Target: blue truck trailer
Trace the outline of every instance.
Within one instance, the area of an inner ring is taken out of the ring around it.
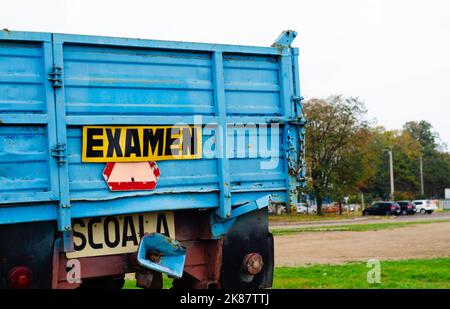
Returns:
[[[126,273],[135,273],[138,287],[162,288],[162,273],[173,277],[173,288],[263,288],[272,286],[274,262],[273,238],[268,229],[268,206],[282,204],[289,208],[297,203],[300,189],[305,183],[304,150],[304,126],[299,85],[298,49],[290,46],[298,33],[284,30],[271,47],[259,47],[163,41],[2,30],[0,34],[0,288],[121,288]]]

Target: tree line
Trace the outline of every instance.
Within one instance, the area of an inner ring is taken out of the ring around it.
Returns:
[[[425,198],[443,198],[445,188],[450,187],[450,154],[446,151],[446,145],[440,142],[439,136],[430,123],[422,120],[406,122],[400,130],[388,130],[367,119],[367,111],[362,101],[355,97],[331,96],[325,99],[313,98],[303,103],[303,111],[307,120],[306,137],[306,161],[308,181],[306,192],[316,199],[320,215],[324,197],[331,197],[340,203],[346,195],[356,199],[362,192],[368,202],[378,199],[387,200],[390,196],[390,180],[388,151],[392,151],[393,161],[395,191],[394,196],[395,200]],[[422,164],[424,191],[422,195],[420,172],[421,160]]]

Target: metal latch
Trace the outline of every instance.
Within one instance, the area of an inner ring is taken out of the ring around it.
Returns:
[[[54,67],[53,65],[52,70],[48,75],[51,77],[48,77],[48,80],[52,82],[54,88],[58,88],[62,87],[62,68],[55,66]]]
[[[63,143],[58,143],[55,148],[51,149],[51,156],[56,158],[58,165],[62,165],[62,164],[66,163],[66,145]]]
[[[293,95],[291,99],[294,103],[299,104],[300,104],[303,99],[304,101],[304,97],[300,96],[298,96],[294,95],[294,97]]]

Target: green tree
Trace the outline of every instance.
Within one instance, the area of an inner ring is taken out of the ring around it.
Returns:
[[[422,147],[423,154],[434,152],[438,146],[437,142],[439,135],[432,130],[432,125],[428,122],[423,120],[419,122],[412,121],[408,122],[403,126],[404,130],[408,132],[411,136],[414,139],[420,143]]]
[[[362,160],[357,156],[361,148],[356,141],[360,140],[363,130],[367,128],[367,124],[364,118],[366,111],[362,102],[355,98],[345,98],[341,96],[334,96],[324,99],[311,99],[304,103],[304,112],[308,120],[306,132],[306,141],[307,149],[306,153],[307,165],[310,171],[310,188],[317,201],[317,214],[322,214],[323,198],[327,195],[332,195],[340,199],[345,192],[354,188],[360,179]]]
[[[424,182],[424,186],[425,196],[431,198],[443,198],[445,188],[450,188],[450,154],[441,152],[435,151],[430,154],[423,157],[423,162]]]
[[[419,161],[423,159],[424,180],[426,197],[442,198],[445,188],[450,188],[450,153],[440,151],[439,137],[430,123],[423,121],[417,122],[411,121],[406,123],[401,130],[387,130],[382,127],[370,127],[365,119],[366,111],[363,104],[356,98],[347,98],[340,96],[333,96],[325,99],[312,99],[304,103],[304,111],[308,120],[306,135],[306,155],[309,181],[307,190],[317,199],[318,213],[322,214],[322,205],[324,197],[331,196],[336,201],[341,202],[346,195],[357,196],[358,192],[363,192],[368,199],[388,198],[390,193],[389,158],[386,150],[392,150],[394,163],[395,199],[412,199],[420,197],[420,176]]]
[[[413,121],[407,122],[404,126],[404,130],[408,132],[421,146],[421,155],[423,159],[424,188],[426,197],[442,198],[444,193],[444,189],[450,187],[450,154],[439,151],[439,135],[434,131],[432,125],[428,122],[423,120],[418,122]]]
[[[417,195],[420,189],[418,164],[421,153],[421,146],[407,131],[401,130],[386,130],[382,127],[372,128],[372,138],[370,151],[373,152],[375,168],[376,171],[374,177],[368,181],[365,188],[365,192],[374,194],[383,199],[387,199],[390,193],[389,158],[386,150],[392,150],[393,155],[394,177],[395,192],[409,192],[412,194]]]

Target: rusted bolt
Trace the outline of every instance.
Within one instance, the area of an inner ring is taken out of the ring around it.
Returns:
[[[261,255],[257,253],[250,253],[245,256],[243,260],[243,266],[245,271],[250,275],[256,275],[261,272],[262,269],[264,264],[263,259]]]
[[[155,263],[159,263],[163,254],[159,252],[153,251],[148,251],[146,255],[146,258],[151,261]]]

